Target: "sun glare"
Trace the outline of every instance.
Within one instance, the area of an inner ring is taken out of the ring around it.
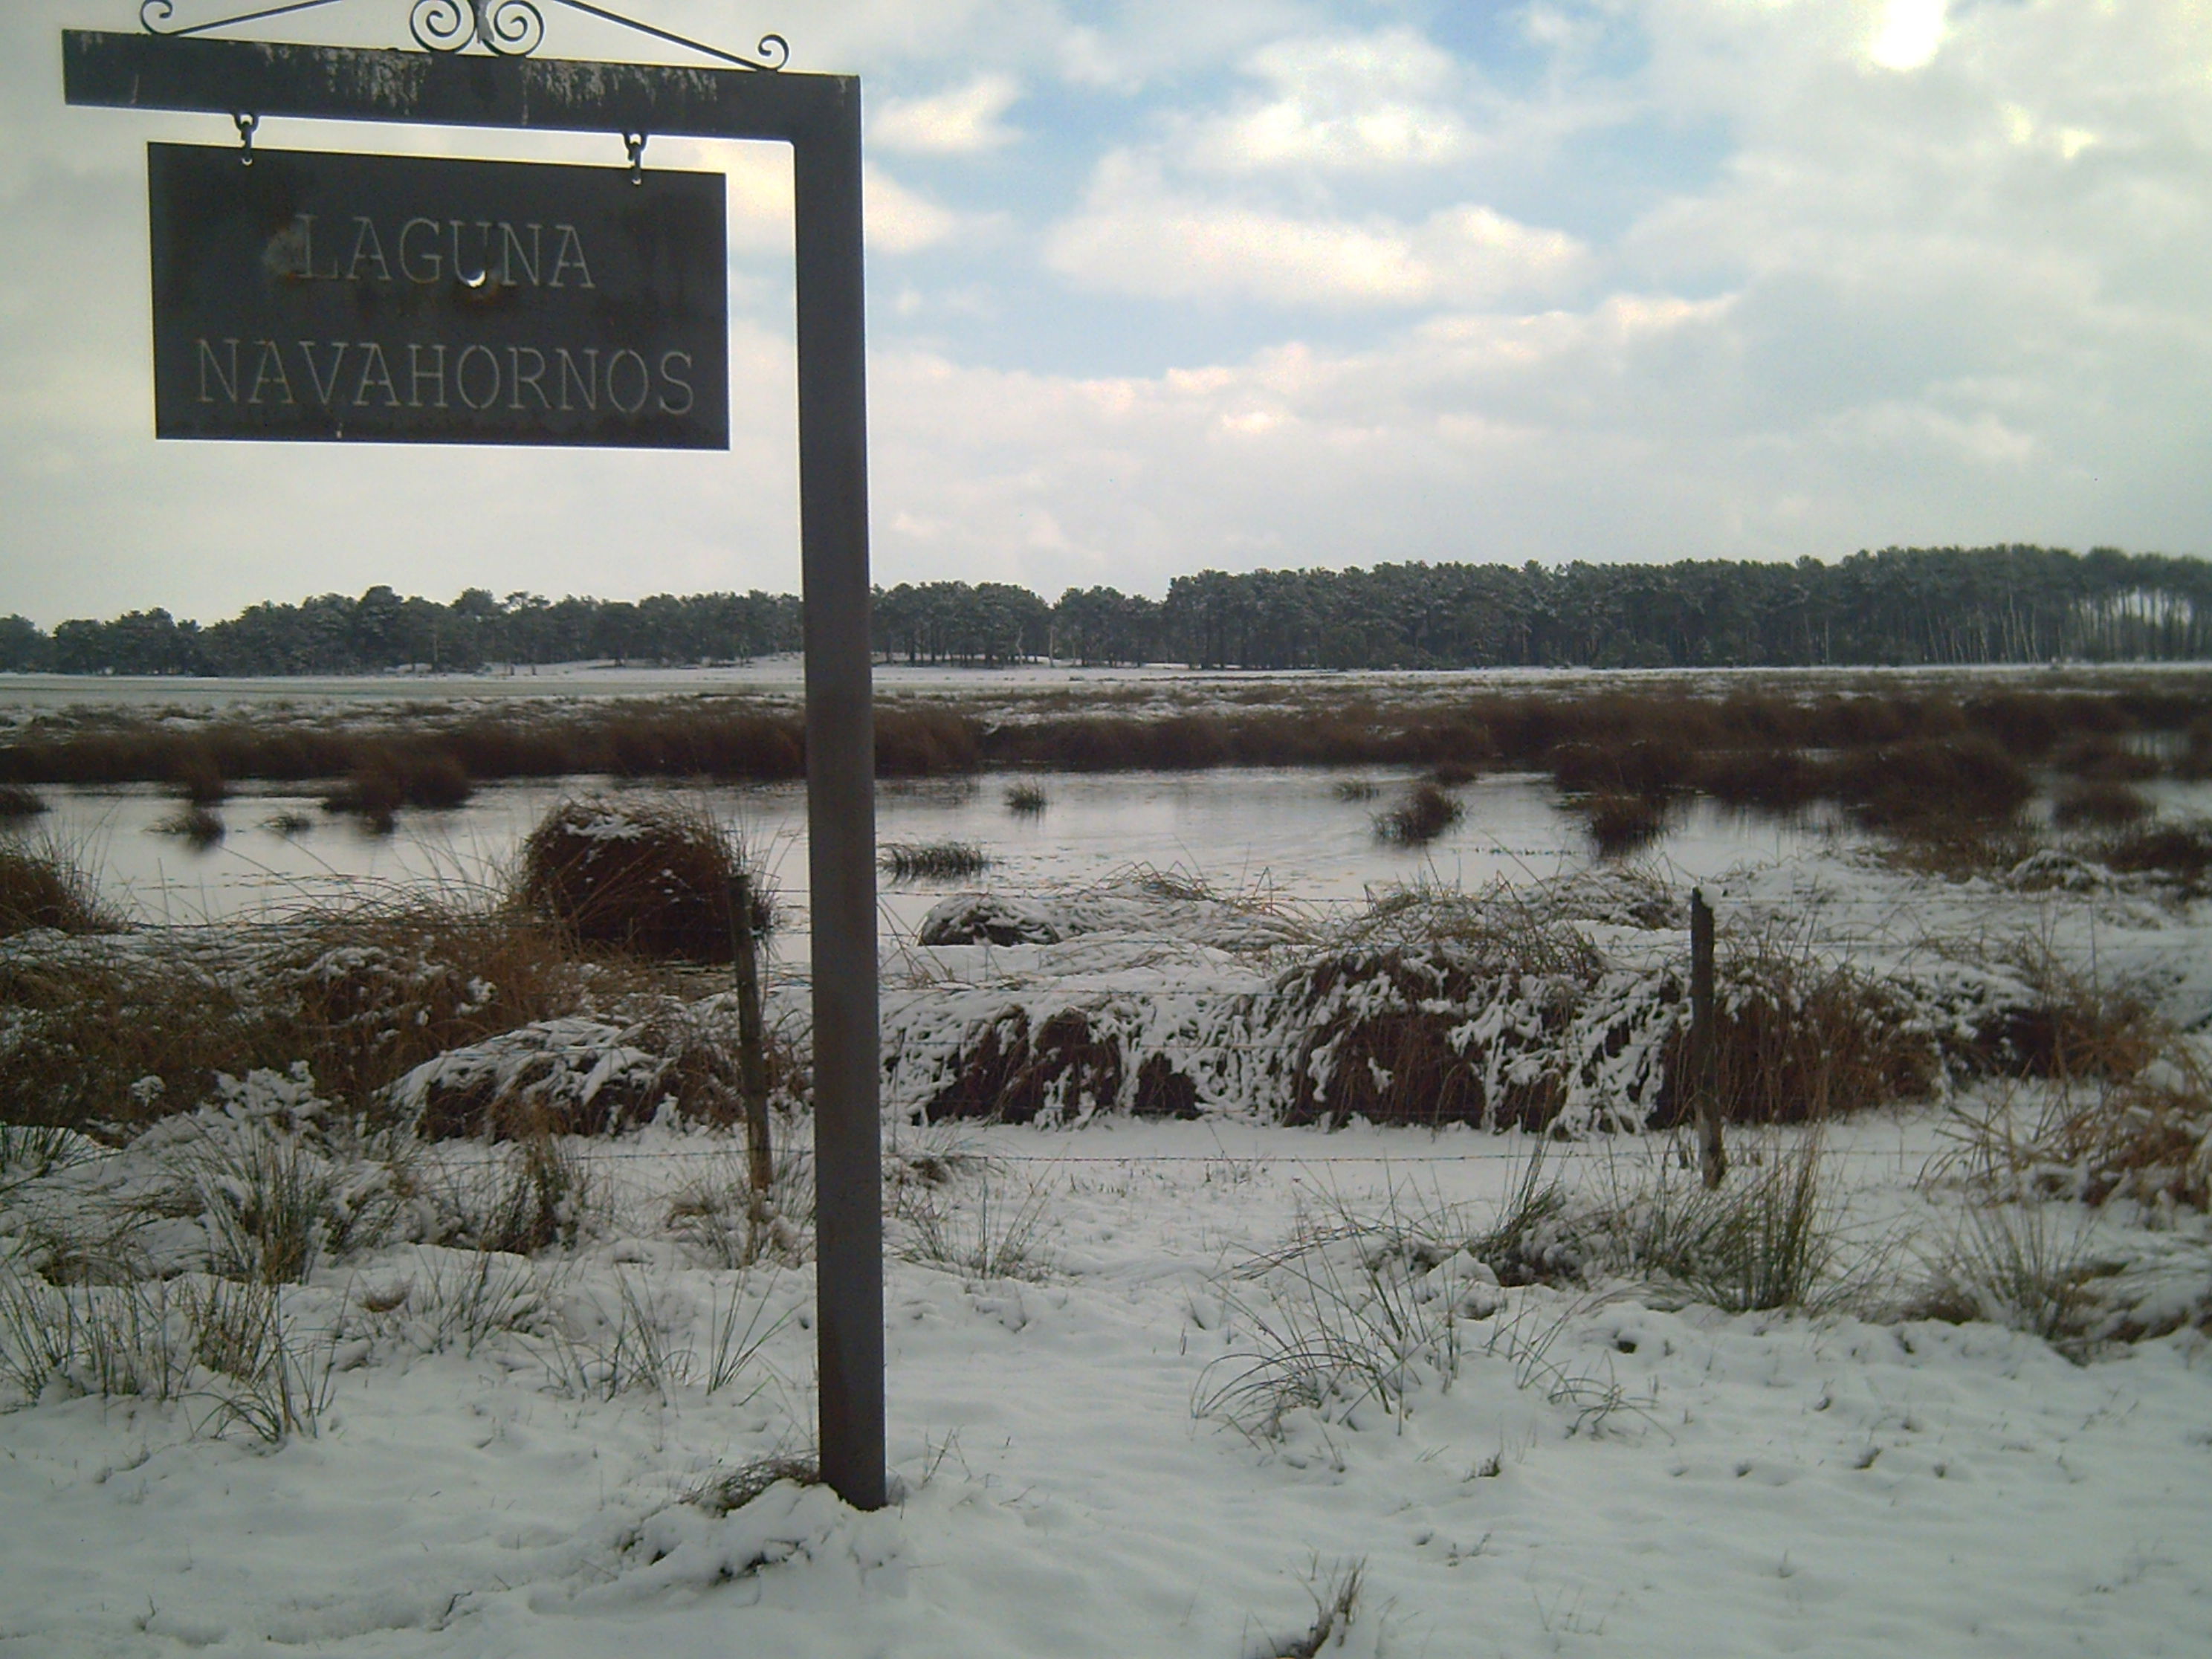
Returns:
[[[1947,0],[1886,0],[1875,33],[1869,50],[1871,61],[1882,68],[1900,71],[1917,70],[1934,59],[1945,35]]]

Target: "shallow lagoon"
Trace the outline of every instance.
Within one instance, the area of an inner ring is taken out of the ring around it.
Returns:
[[[1018,816],[1005,805],[1013,775],[881,786],[877,794],[879,842],[961,841],[981,845],[992,861],[981,878],[882,884],[885,938],[910,938],[922,914],[947,891],[1096,881],[1144,866],[1200,877],[1223,891],[1263,890],[1294,906],[1358,902],[1374,887],[1424,879],[1469,887],[1550,875],[1587,865],[1590,856],[1579,819],[1559,809],[1548,780],[1519,775],[1484,778],[1455,791],[1465,817],[1427,848],[1410,850],[1380,841],[1372,821],[1406,780],[1399,775],[1275,769],[1020,777],[1043,788],[1050,805],[1039,816]],[[467,890],[496,886],[529,829],[562,797],[608,787],[600,779],[489,786],[455,811],[405,811],[391,836],[368,835],[353,820],[322,812],[313,793],[240,792],[219,809],[228,833],[204,850],[154,827],[179,810],[174,795],[154,787],[45,789],[52,811],[16,834],[50,835],[78,851],[105,894],[140,920],[158,923],[269,918],[306,907],[395,896],[425,885]],[[1686,878],[1706,879],[1737,865],[1780,863],[1833,830],[1784,825],[1692,802],[1649,856]],[[673,793],[702,805],[761,852],[794,917],[805,909],[807,835],[802,784],[678,787]],[[1357,775],[1381,786],[1373,801],[1344,800],[1336,785]],[[310,828],[289,833],[273,823],[288,813],[308,819]]]

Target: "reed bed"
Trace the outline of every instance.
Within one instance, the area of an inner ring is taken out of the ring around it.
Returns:
[[[2212,693],[2193,683],[2174,689],[2001,689],[1960,697],[1911,687],[1791,695],[1752,688],[1717,696],[1680,688],[1479,693],[1421,702],[1278,692],[1218,707],[1138,713],[1125,691],[1014,701],[1025,712],[993,724],[942,703],[887,703],[877,711],[877,769],[884,778],[951,776],[991,769],[1037,771],[1197,770],[1225,766],[1406,767],[1449,787],[1493,769],[1544,771],[1570,798],[1666,801],[1696,793],[1743,809],[1788,814],[1827,801],[1875,830],[1927,840],[2012,820],[2046,775],[2063,781],[2085,825],[2125,823],[2127,796],[2112,793],[2160,770],[2186,777],[2212,775]],[[191,725],[110,714],[41,718],[0,746],[0,786],[159,781],[210,805],[240,781],[328,782],[330,805],[381,826],[402,811],[455,805],[482,781],[575,775],[787,781],[805,775],[804,719],[789,707],[719,696],[501,714],[434,712],[405,726],[349,727],[232,719]]]

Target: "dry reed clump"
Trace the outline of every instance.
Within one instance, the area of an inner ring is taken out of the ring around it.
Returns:
[[[1395,806],[1375,817],[1376,835],[1388,843],[1412,847],[1429,844],[1461,820],[1464,811],[1460,803],[1431,781],[1424,781],[1414,784]]]
[[[2201,896],[2212,889],[2212,823],[2199,822],[2140,825],[2094,843],[2092,849],[2097,860],[2115,872],[2154,876],[2175,882],[2186,896]]]
[[[975,720],[952,709],[923,706],[878,709],[875,720],[875,763],[878,776],[923,778],[967,774],[978,770],[983,763],[981,730]]]
[[[957,1028],[929,1034],[921,1055],[902,1052],[902,1040],[893,1040],[886,1066],[913,1088],[910,1109],[927,1124],[957,1120],[1070,1123],[1117,1108],[1139,1117],[1194,1119],[1199,1114],[1200,1086],[1173,1052],[1146,1042],[1147,1023],[1110,1000],[1100,1007],[1064,1006],[1048,1012],[1012,1001],[965,1018]]]
[[[2075,737],[2058,748],[2051,763],[2058,772],[2084,782],[2120,784],[2135,782],[2156,776],[2161,769],[2159,762],[2148,755],[2132,750],[2111,734],[2098,732]]]
[[[1551,896],[1516,891],[1503,879],[1476,895],[1428,880],[1391,886],[1373,895],[1366,908],[1343,925],[1336,939],[1344,948],[1397,949],[1453,948],[1492,969],[1511,968],[1543,975],[1595,978],[1603,969],[1602,957],[1585,936],[1565,921]]]
[[[208,745],[202,744],[181,749],[172,762],[171,778],[182,799],[192,807],[209,808],[219,805],[228,798],[228,792],[218,757]]]
[[[1005,803],[1009,812],[1018,817],[1033,817],[1042,816],[1049,807],[1049,798],[1042,787],[1033,783],[1024,782],[1010,787],[1005,795]]]
[[[364,754],[344,782],[324,798],[325,811],[357,816],[376,830],[388,831],[403,806],[447,811],[463,805],[474,791],[467,769],[458,754],[442,744],[411,746],[386,742]]]
[[[1797,750],[1779,747],[1724,750],[1702,756],[1696,770],[1695,787],[1726,805],[1786,816],[1801,812],[1821,797],[1823,782],[1820,767]]]
[[[1276,988],[1278,1014],[1297,1035],[1283,1121],[1293,1123],[1340,1122],[1357,1116],[1374,1122],[1468,1123],[1495,1128],[1550,1127],[1566,1100],[1569,1029],[1582,1012],[1596,976],[1595,958],[1563,944],[1526,960],[1493,948],[1498,941],[1464,939],[1425,945],[1358,947],[1336,951],[1293,971]]]
[[[427,907],[383,913],[337,914],[295,926],[280,937],[255,975],[258,1009],[270,1030],[263,1042],[307,1060],[324,1094],[356,1109],[369,1106],[398,1078],[437,1056],[535,1022],[583,1015],[650,987],[651,976],[638,969],[595,963],[584,957],[563,931],[526,915]]]
[[[109,1139],[124,1139],[137,1127],[210,1098],[218,1074],[244,1076],[257,1065],[270,1063],[255,1012],[234,979],[197,951],[150,948],[147,940],[101,939],[68,951],[12,953],[0,963],[0,996],[12,1013],[0,1030],[0,1118],[20,1124],[64,1126]]]
[[[203,805],[191,805],[154,823],[150,827],[155,833],[174,836],[202,851],[222,842],[228,830],[222,817]]]
[[[1662,800],[1692,782],[1695,749],[1680,740],[1657,737],[1612,741],[1577,741],[1560,744],[1548,758],[1554,781],[1560,789],[1575,793],[1613,793]]]
[[[2118,1083],[2060,1097],[2034,1135],[2033,1157],[2041,1163],[2076,1172],[2077,1196],[2094,1206],[2118,1197],[2148,1205],[2169,1204],[2202,1211],[2212,1206],[2212,1087],[2195,1056],[2176,1043],[2159,1062]]]
[[[1946,1037],[1947,1059],[1966,1074],[2070,1082],[2115,1082],[2136,1077],[2154,1060],[2169,1042],[2166,1024],[2138,987],[2081,975],[2058,958],[2044,941],[2027,939],[2013,946],[2000,963],[2021,989],[1966,1014]]]
[[[122,924],[98,899],[94,884],[82,866],[58,845],[50,842],[41,845],[25,846],[0,842],[0,939],[41,927],[77,935],[116,931]]]
[[[0,822],[11,823],[43,814],[48,810],[46,802],[32,789],[18,785],[0,785]]]
[[[2187,780],[2199,781],[2212,777],[2212,714],[2199,716],[2188,724],[2185,730],[2182,751],[2172,762],[2172,769],[2176,776]]]
[[[2033,794],[2033,779],[2015,759],[1986,738],[1921,740],[1856,749],[1838,756],[1826,767],[1826,792],[1846,804],[1866,825],[1910,836],[1942,836],[2003,824],[2015,818]]]
[[[621,777],[741,777],[769,781],[804,775],[804,727],[789,716],[756,712],[674,708],[643,710],[610,720],[592,734],[605,750],[599,770]]]
[[[947,1060],[948,1079],[922,1109],[926,1122],[971,1118],[1025,1124],[1042,1117],[1062,1122],[1114,1107],[1122,1091],[1126,1067],[1121,1045],[1113,1034],[1095,1032],[1091,1018],[1082,1009],[1064,1009],[1032,1025],[1028,1011],[1016,1005],[964,1035],[958,1051]]]
[[[1822,1121],[1829,1116],[1929,1096],[1941,1079],[1943,1056],[1914,1007],[1901,992],[1844,963],[1826,962],[1767,936],[1726,939],[1717,956],[1712,1079],[1717,1106],[1726,1121],[1774,1124]],[[1668,1087],[1660,1115],[1662,1123],[1684,1121],[1692,1105],[1684,1082],[1690,1034],[1686,1006],[1668,1048]]]
[[[975,843],[952,841],[885,844],[878,853],[879,867],[893,879],[901,881],[957,879],[980,874],[991,862],[988,854]]]
[[[2061,791],[2052,805],[2052,821],[2060,828],[2115,829],[2137,823],[2153,814],[2153,805],[2142,793],[2124,781],[2089,781],[2073,783]]]
[[[702,810],[669,800],[592,798],[563,801],[550,811],[524,841],[517,898],[527,909],[554,922],[582,943],[640,956],[707,963],[730,962],[735,951],[733,884],[745,863],[743,848]],[[764,882],[755,879],[752,927],[763,933],[773,915]]]
[[[653,1121],[665,1106],[690,1123],[729,1127],[742,1118],[738,1015],[729,994],[689,1004],[672,996],[623,998],[625,1018],[611,1020],[573,1014],[533,1022],[445,1049],[404,1073],[383,1093],[383,1107],[427,1140],[472,1137],[500,1141],[539,1133],[608,1135]],[[809,1081],[787,1036],[771,1030],[764,1033],[763,1054],[769,1097],[787,1109],[804,1104]]]
[[[352,1111],[372,1109],[387,1085],[436,1055],[531,1022],[585,1012],[644,987],[641,971],[586,962],[562,932],[524,917],[423,907],[411,909],[330,915],[286,924],[245,943],[184,929],[10,954],[0,959],[0,996],[15,1013],[0,1030],[0,1118],[21,1123],[65,1125],[114,1138],[216,1097],[220,1079],[307,1065],[319,1094]]]
[[[1604,789],[1577,804],[1589,836],[1601,859],[1620,859],[1645,850],[1666,836],[1671,816],[1664,797]]]
[[[2023,1123],[2016,1096],[2006,1091],[1984,1113],[1959,1113],[1955,1125],[1968,1177],[2010,1198],[2064,1198],[2096,1205],[2118,1198],[2204,1210],[2212,1200],[2212,1077],[2202,1048],[2136,994],[2070,975],[2045,956],[2023,956],[2021,967],[2034,992],[2024,1018],[1989,1035],[1999,1074],[2047,1080],[2033,1117]]]

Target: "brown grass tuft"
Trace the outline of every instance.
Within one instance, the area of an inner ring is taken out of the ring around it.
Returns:
[[[975,1118],[1026,1124],[1041,1117],[1061,1121],[1111,1108],[1122,1088],[1124,1065],[1120,1048],[1111,1038],[1095,1034],[1090,1017],[1080,1009],[1060,1010],[1032,1027],[1027,1011],[1016,1005],[969,1032],[948,1068],[951,1077],[924,1108],[927,1121]]]
[[[551,809],[524,841],[518,897],[527,908],[570,932],[580,942],[647,957],[716,963],[732,961],[734,946],[732,887],[743,862],[742,848],[702,810],[669,800],[589,799],[564,801]],[[757,908],[756,926],[766,915]]]
[[[2140,826],[2100,842],[2095,849],[2098,859],[2116,872],[2156,875],[2178,882],[2189,894],[2200,895],[2212,889],[2212,823],[2192,823]]]
[[[1854,750],[1837,757],[1828,769],[1828,791],[1851,807],[1863,823],[1919,838],[1952,836],[2012,822],[2034,793],[2030,775],[2008,753],[1984,738],[1959,739],[1932,739]]]
[[[220,842],[226,836],[226,824],[220,815],[204,805],[191,805],[154,823],[150,827],[156,833],[174,836],[185,841],[197,848],[204,849]]]
[[[13,822],[42,814],[48,810],[46,803],[33,790],[21,785],[0,785],[0,822]]]
[[[27,847],[0,842],[0,939],[36,928],[50,928],[76,934],[116,931],[121,923],[99,902],[92,880],[82,868],[54,844]]]
[[[1665,799],[1650,795],[1603,789],[1579,804],[1589,837],[1601,858],[1612,860],[1642,852],[1663,837],[1669,826],[1669,811]]]
[[[1821,769],[1794,749],[1777,748],[1724,750],[1704,756],[1696,770],[1695,787],[1723,805],[1781,814],[1797,813],[1821,796],[1823,781]]]
[[[173,764],[172,777],[183,799],[194,807],[207,808],[220,805],[229,793],[216,757],[210,747],[201,744],[180,750]]]
[[[1461,804],[1431,781],[1424,781],[1414,784],[1395,806],[1375,817],[1376,835],[1386,842],[1409,847],[1426,845],[1460,821],[1464,812]]]
[[[13,955],[0,962],[0,997],[16,1014],[0,1033],[0,1121],[57,1124],[116,1135],[213,1097],[218,1073],[235,1078],[307,1061],[319,1094],[356,1110],[373,1108],[381,1090],[415,1066],[441,1054],[533,1022],[591,1012],[650,984],[641,971],[586,962],[562,931],[525,917],[426,907],[340,913],[289,923],[242,944],[185,930]]]
[[[2062,828],[2118,828],[2140,822],[2153,814],[2153,804],[2139,792],[2124,781],[2089,781],[2073,783],[2062,791],[2052,805],[2053,823]]]
[[[404,806],[447,811],[463,805],[473,792],[468,772],[459,755],[447,746],[404,746],[388,743],[369,752],[343,783],[324,798],[325,810],[358,816],[377,830],[388,831],[398,811]]]
[[[1899,994],[1846,965],[1826,963],[1769,938],[1728,939],[1717,962],[1713,1078],[1717,1102],[1724,1121],[1753,1123],[1818,1122],[1833,1115],[1929,1096],[1937,1084],[1942,1058]],[[1682,1121],[1690,1103],[1679,1084],[1688,1052],[1689,1024],[1686,1010],[1669,1043],[1668,1087],[1660,1115],[1664,1121]]]
[[[895,881],[938,880],[954,879],[977,875],[988,867],[992,860],[985,848],[974,843],[955,841],[888,843],[879,849],[878,864],[884,873]]]

